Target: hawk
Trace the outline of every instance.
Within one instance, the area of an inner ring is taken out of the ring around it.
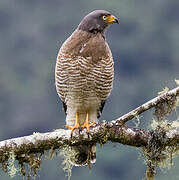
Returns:
[[[70,129],[72,134],[75,129],[86,129],[89,134],[90,126],[93,126],[97,121],[101,114],[106,100],[112,90],[114,73],[113,60],[111,51],[106,41],[105,35],[105,31],[108,26],[113,23],[118,23],[118,19],[107,11],[103,10],[95,10],[84,17],[80,23],[77,28],[71,35],[63,44],[60,49],[57,57],[55,73],[56,90],[63,103],[64,108],[66,115],[66,128]],[[93,152],[94,158],[95,156],[94,147],[92,145]]]

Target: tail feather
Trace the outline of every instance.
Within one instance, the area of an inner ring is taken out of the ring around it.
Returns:
[[[92,144],[94,145],[81,145],[72,147],[72,150],[75,152],[73,157],[70,158],[71,164],[73,164],[75,166],[83,166],[88,165],[89,168],[91,164],[96,162],[96,144]]]

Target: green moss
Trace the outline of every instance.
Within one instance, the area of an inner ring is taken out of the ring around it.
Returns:
[[[8,163],[7,168],[8,173],[11,178],[13,178],[16,174],[18,170],[17,169],[15,166],[15,156],[14,152],[10,152],[9,155]]]
[[[140,116],[139,115],[135,115],[135,120],[133,121],[135,125],[136,128],[138,128],[140,123]]]
[[[53,145],[49,151],[49,153],[48,157],[50,160],[53,159],[54,155],[55,157],[55,153],[56,155]]]
[[[76,155],[76,151],[72,148],[69,146],[67,146],[63,148],[60,152],[60,156],[62,156],[64,158],[62,163],[62,167],[68,178],[68,180],[70,180],[72,173],[73,164],[70,162],[73,161]]]
[[[179,154],[179,146],[176,144],[172,146],[166,146],[166,133],[170,130],[174,129],[175,128],[179,128],[179,117],[177,116],[176,120],[172,122],[171,123],[168,119],[167,121],[166,115],[167,115],[175,111],[177,115],[177,107],[179,104],[179,97],[168,97],[165,101],[156,105],[154,114],[155,116],[151,124],[152,132],[151,130],[150,138],[148,142],[148,146],[147,147],[143,147],[143,153],[145,157],[145,162],[147,166],[146,176],[149,180],[150,178],[150,172],[154,177],[155,173],[155,167],[165,168],[170,169],[173,164],[173,158]]]
[[[158,103],[155,107],[155,112],[154,114],[157,118],[157,120],[162,120],[165,116],[169,114],[174,110],[175,110],[178,105],[178,97],[173,96],[169,96],[162,102]]]
[[[157,121],[159,120],[153,120],[151,126],[153,130],[151,133],[151,138],[150,138],[148,143],[148,147],[144,147],[143,150],[145,156],[147,160],[146,159],[147,164],[149,160],[153,165],[158,166],[162,168],[170,168],[173,164],[173,163],[172,159],[179,154],[179,146],[175,144],[174,146],[166,146],[166,140],[165,135],[168,131],[179,127],[179,123],[178,120],[171,122],[170,122],[167,120]]]

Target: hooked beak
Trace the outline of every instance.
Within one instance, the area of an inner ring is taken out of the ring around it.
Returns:
[[[107,19],[107,21],[109,24],[114,23],[118,23],[119,25],[119,23],[118,19],[114,16],[113,15],[109,15]]]

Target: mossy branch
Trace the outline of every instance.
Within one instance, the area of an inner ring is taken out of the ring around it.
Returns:
[[[117,119],[110,122],[103,122],[98,124],[90,129],[90,134],[88,135],[84,129],[80,134],[76,129],[74,132],[72,138],[69,130],[59,129],[55,131],[46,133],[34,133],[33,135],[16,138],[11,139],[0,142],[0,163],[2,164],[2,168],[7,169],[7,162],[13,154],[13,159],[18,160],[19,164],[23,165],[24,161],[28,163],[34,168],[34,159],[40,164],[39,156],[34,157],[32,154],[44,154],[45,151],[59,149],[68,146],[72,146],[90,144],[96,144],[94,143],[104,144],[108,141],[116,142],[136,147],[140,147],[143,149],[146,156],[149,160],[150,164],[155,160],[150,157],[157,157],[150,153],[162,151],[167,147],[175,147],[179,145],[179,126],[166,129],[163,129],[158,126],[156,130],[145,130],[133,128],[130,128],[124,124],[130,120],[144,112],[154,107],[155,107],[155,114],[158,120],[175,108],[179,102],[179,87],[171,90],[163,93],[155,98],[142,105],[128,113]],[[37,165],[34,170],[35,175],[39,167]],[[149,169],[145,174],[150,174]],[[168,107],[164,109],[164,103]],[[155,140],[155,146],[153,145]]]
[[[33,135],[16,138],[11,139],[0,142],[0,164],[6,159],[4,159],[8,153],[13,152],[17,159],[25,156],[23,154],[40,153],[44,153],[44,151],[49,150],[53,147],[55,149],[61,148],[67,145],[72,146],[87,144],[91,143],[92,144],[97,143],[104,144],[108,141],[116,142],[136,147],[144,147],[148,145],[148,142],[151,137],[151,131],[133,128],[128,127],[123,125],[116,125],[115,121],[109,123],[107,122],[103,122],[99,124],[92,128],[90,132],[90,136],[84,131],[79,134],[76,130],[71,139],[70,130],[59,129],[53,132],[45,133],[34,133]],[[174,128],[165,133],[165,144],[162,146],[170,146],[174,145],[179,144],[179,128]]]
[[[133,110],[128,113],[117,119],[117,122],[119,122],[119,124],[123,124],[137,116],[146,111],[152,108],[157,106],[160,102],[160,104],[170,100],[173,98],[177,98],[178,95],[179,97],[179,86],[171,90],[166,92],[164,90],[163,94],[161,91],[160,94],[162,95],[157,96],[157,97],[147,102]],[[178,101],[175,103],[178,103],[179,99]]]

